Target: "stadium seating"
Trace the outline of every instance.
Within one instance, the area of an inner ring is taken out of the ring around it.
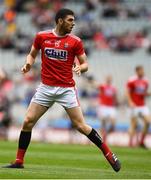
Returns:
[[[146,74],[149,78],[151,84],[151,70],[150,72],[151,64],[150,55],[146,53],[145,48],[139,49],[132,53],[124,53],[124,54],[112,52],[111,50],[96,50],[92,40],[88,40],[84,43],[91,48],[91,52],[88,58],[90,66],[90,74],[93,74],[98,81],[103,82],[104,78],[107,74],[112,74],[114,83],[118,88],[120,99],[124,98],[125,84],[129,76],[133,75],[135,65],[142,64],[145,68]],[[92,19],[97,25],[105,30],[107,29],[111,31],[116,34],[122,33],[126,31],[134,32],[145,28],[150,29],[150,23],[145,18],[129,19],[121,19],[111,18],[107,19],[100,17],[100,15],[104,7],[99,4],[93,12],[89,12]],[[18,55],[14,49],[10,50],[6,50],[0,49],[0,66],[6,70],[10,76],[15,69],[20,70],[21,66],[25,63],[26,54],[20,54]],[[31,15],[27,12],[21,12],[17,14],[16,22],[17,28],[24,34],[29,35],[33,37],[35,33],[39,31],[33,24],[31,20]],[[46,119],[50,120],[55,119],[57,120],[53,122],[47,122],[50,126],[59,127],[68,127],[68,123],[64,122],[64,113],[60,107],[56,106],[51,110],[51,115],[46,115]],[[20,122],[25,112],[25,108],[23,104],[14,104],[12,111],[12,115],[16,124]],[[85,6],[85,1],[79,1],[66,1],[65,7],[73,9],[79,17]],[[118,127],[125,128],[129,122],[129,115],[128,110],[125,111],[119,110],[118,123]],[[133,7],[143,6],[151,10],[151,2],[147,1],[133,0]],[[81,99],[81,104],[84,108],[82,109],[86,110],[89,105],[90,101],[89,99]],[[98,119],[93,120],[91,117],[87,117],[88,122],[92,124],[94,120],[94,127],[98,127],[100,125]],[[126,5],[128,7],[132,6],[132,0],[124,0],[122,6]],[[79,18],[77,21],[77,29],[81,27],[85,22]],[[151,110],[151,102],[147,101]],[[149,29],[149,37],[151,37],[151,32]],[[18,112],[18,117],[15,116],[16,112]],[[55,114],[57,108],[57,116]],[[63,120],[58,122],[58,119]]]

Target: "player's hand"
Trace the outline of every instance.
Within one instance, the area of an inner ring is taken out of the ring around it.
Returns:
[[[80,65],[74,64],[73,70],[79,77],[81,74],[81,69]]]
[[[31,65],[27,63],[27,64],[24,65],[21,69],[21,71],[23,74],[29,72],[31,68]]]

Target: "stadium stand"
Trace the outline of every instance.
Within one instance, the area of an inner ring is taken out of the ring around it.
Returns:
[[[28,0],[28,1],[17,0],[11,1],[13,3],[7,3],[9,2],[4,0],[0,2],[0,17],[2,22],[0,25],[0,67],[6,71],[11,79],[14,83],[14,89],[9,93],[12,93],[10,100],[11,100],[11,111],[13,119],[13,125],[20,125],[23,120],[23,116],[32,94],[38,83],[39,79],[36,79],[34,83],[29,77],[24,77],[18,72],[25,61],[26,56],[32,42],[34,34],[41,30],[51,28],[53,25],[53,18],[56,10],[61,7],[71,8],[76,12],[77,16],[76,28],[75,33],[83,39],[84,39],[86,49],[88,53],[88,57],[90,66],[90,70],[89,74],[93,75],[98,81],[103,82],[104,78],[107,74],[112,74],[114,81],[114,83],[118,89],[120,99],[124,102],[124,96],[125,84],[129,76],[133,75],[134,68],[136,65],[141,64],[145,67],[146,74],[149,78],[151,83],[151,69],[150,53],[149,49],[151,45],[151,27],[150,23],[151,17],[151,1],[129,0],[112,0],[108,1],[98,0],[65,0],[63,1],[59,0],[53,1],[48,0],[43,3],[41,0],[35,1]],[[76,76],[77,85],[79,88],[79,93],[81,100],[81,104],[87,120],[94,127],[98,128],[100,125],[95,113],[90,110],[95,109],[96,104],[91,104],[93,99],[91,96],[94,92],[94,90],[90,88],[84,75],[80,80]],[[51,127],[60,128],[69,128],[69,122],[62,109],[56,105],[50,111],[52,112],[47,114],[43,118],[45,126],[47,125]],[[126,105],[119,109],[119,114],[117,122],[117,128],[121,130],[127,130],[129,122],[129,114]],[[12,10],[16,14],[11,20],[7,20],[5,14],[8,9]],[[15,28],[10,29],[9,33],[6,33],[10,23],[9,21],[13,22]],[[34,68],[37,74],[39,74],[39,57],[36,68]],[[31,77],[34,79],[35,74],[31,73]],[[151,101],[148,101],[149,106],[151,109]],[[32,83],[32,89],[27,87]],[[44,127],[40,122],[38,127]],[[25,98],[27,95],[29,99],[26,102]],[[83,83],[87,84],[84,89]],[[52,119],[56,121],[51,122]],[[14,31],[11,34],[10,31]]]

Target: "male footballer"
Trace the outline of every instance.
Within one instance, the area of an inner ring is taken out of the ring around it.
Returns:
[[[31,135],[32,129],[41,116],[56,102],[63,106],[69,117],[76,128],[79,132],[87,136],[103,153],[105,157],[116,172],[120,170],[121,166],[119,161],[115,155],[103,141],[99,135],[93,128],[86,124],[83,116],[77,95],[77,92],[73,78],[73,72],[79,75],[87,71],[88,70],[88,66],[86,54],[85,54],[82,42],[80,38],[70,33],[75,25],[75,19],[74,12],[69,9],[62,9],[57,12],[55,17],[56,25],[55,29],[44,31],[37,33],[32,46],[30,52],[27,56],[26,63],[21,70],[23,74],[29,72],[32,66],[35,62],[38,52],[41,51],[41,59],[42,63],[41,72],[41,82],[36,91],[27,110],[22,128],[20,134],[18,148],[15,162],[5,167],[8,168],[24,168],[24,157],[29,144],[31,139]],[[78,65],[74,65],[74,60],[76,56],[81,64]]]
[[[93,87],[97,88],[99,93],[99,103],[98,112],[98,116],[101,121],[101,127],[100,132],[102,135],[104,142],[106,141],[107,137],[107,135],[115,130],[115,125],[117,113],[117,106],[118,102],[117,97],[117,89],[113,84],[113,79],[111,75],[107,75],[105,78],[105,82],[104,83],[100,83],[94,80],[89,80]]]
[[[144,68],[142,65],[138,65],[135,69],[136,75],[129,78],[127,85],[126,95],[127,97],[128,103],[131,109],[131,123],[130,130],[129,135],[130,133],[130,139],[129,144],[131,147],[134,146],[134,137],[136,133],[138,124],[138,121],[137,121],[139,117],[142,118],[144,125],[144,127],[142,131],[141,136],[139,143],[139,146],[146,148],[144,141],[149,128],[150,121],[150,114],[149,109],[145,102],[145,99],[146,97],[151,95],[151,93],[148,92],[149,81],[148,80],[145,76]]]

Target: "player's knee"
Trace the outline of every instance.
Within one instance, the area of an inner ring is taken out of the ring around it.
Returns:
[[[33,118],[29,116],[28,115],[25,119],[23,126],[23,130],[29,130],[27,131],[32,130],[33,127],[35,123],[34,118]]]
[[[134,134],[135,133],[135,129],[132,125],[129,130],[130,135],[131,134]]]
[[[77,123],[75,126],[78,131],[84,134],[85,134],[85,124],[81,123]]]
[[[136,129],[137,125],[137,122],[136,121],[132,121],[131,123],[131,127],[132,129]]]
[[[145,121],[145,126],[148,127],[149,127],[150,124],[149,121]]]

